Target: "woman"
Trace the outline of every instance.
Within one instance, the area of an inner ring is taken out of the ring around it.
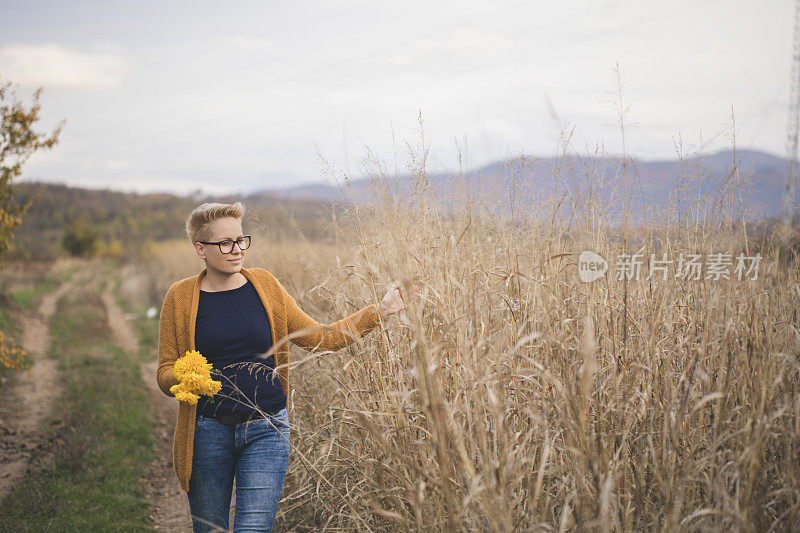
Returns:
[[[187,234],[206,267],[199,275],[173,283],[166,294],[160,316],[158,383],[164,393],[171,396],[170,388],[178,383],[174,376],[173,367],[176,360],[190,350],[198,350],[221,374],[222,390],[212,397],[202,396],[196,405],[180,401],[173,446],[173,466],[182,487],[187,493],[195,531],[212,531],[216,528],[227,529],[233,480],[236,479],[235,532],[241,529],[271,531],[288,462],[290,429],[286,409],[286,399],[289,394],[288,369],[289,340],[311,351],[338,350],[376,326],[380,320],[405,308],[398,288],[390,289],[378,305],[370,305],[331,325],[321,325],[304,313],[275,277],[264,269],[243,267],[243,259],[252,239],[242,232],[243,205],[238,202],[233,204],[203,204],[192,212],[186,223]],[[262,355],[270,349],[274,354],[265,359]]]

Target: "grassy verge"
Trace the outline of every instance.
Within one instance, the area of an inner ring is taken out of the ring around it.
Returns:
[[[0,386],[13,380],[15,373],[22,368],[29,368],[32,363],[30,355],[25,352],[20,356],[16,354],[15,348],[21,348],[22,334],[22,328],[20,316],[23,309],[32,309],[39,297],[46,292],[42,289],[35,292],[31,288],[27,287],[16,291],[0,294],[0,331],[2,335],[0,339],[0,350],[6,357],[0,357]],[[4,359],[7,364],[2,363]],[[37,287],[44,284],[38,284]],[[14,362],[18,363],[19,367]]]
[[[37,268],[31,276],[30,284],[15,288],[0,295],[0,330],[3,334],[3,338],[0,342],[0,351],[5,350],[6,354],[15,347],[20,347],[23,331],[20,316],[24,312],[30,312],[36,310],[43,296],[55,289],[59,285],[68,281],[78,270],[78,265],[73,265],[48,275],[45,269]],[[8,366],[0,363],[0,384],[4,384],[13,380],[15,375],[19,370],[16,366]],[[33,362],[31,356],[25,351],[22,356],[18,358],[20,368],[29,368]]]
[[[140,349],[137,355],[140,362],[150,362],[157,358],[158,330],[160,307],[144,300],[126,296],[122,290],[120,275],[121,264],[112,274],[114,278],[111,292],[120,308],[129,316],[129,321],[138,340]],[[153,314],[148,318],[148,311],[152,309]]]
[[[11,313],[10,308],[15,305],[8,298],[3,298],[2,302],[7,305],[0,305],[0,388],[5,387],[7,383],[11,382],[16,372],[18,372],[17,365],[21,368],[29,368],[32,363],[30,356],[26,351],[19,355],[16,350],[19,346],[22,333],[18,318],[18,313]]]
[[[14,306],[12,302],[10,305],[0,305],[0,331],[6,332],[9,335],[16,337],[21,334],[21,329],[18,321],[14,319],[8,307]],[[11,298],[3,295],[3,303],[7,302],[6,298]]]
[[[42,296],[54,289],[57,283],[54,279],[46,278],[32,285],[23,287],[13,291],[9,294],[12,300],[17,306],[27,310],[32,310],[39,301]],[[65,278],[65,281],[70,278]]]
[[[0,518],[0,531],[66,531],[85,530],[144,531],[153,530],[147,515],[148,507],[141,489],[140,476],[151,460],[151,437],[146,405],[147,399],[142,387],[138,364],[112,343],[107,329],[98,294],[67,294],[53,320],[51,356],[59,360],[64,394],[54,407],[48,438],[54,460],[31,469],[2,503],[3,512]]]

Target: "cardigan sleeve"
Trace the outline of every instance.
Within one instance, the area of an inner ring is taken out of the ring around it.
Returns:
[[[168,396],[174,397],[174,395],[170,390],[171,386],[179,384],[178,380],[174,376],[173,367],[178,357],[178,340],[177,338],[174,295],[172,286],[166,294],[161,310],[159,326],[158,351],[159,356],[157,374],[157,382],[162,391]]]
[[[325,351],[335,351],[345,347],[375,327],[379,321],[377,307],[372,304],[341,320],[329,325],[321,324],[306,314],[298,305],[292,296],[278,283],[282,291],[286,310],[288,331],[292,342],[312,352]],[[300,335],[291,337],[294,333]]]

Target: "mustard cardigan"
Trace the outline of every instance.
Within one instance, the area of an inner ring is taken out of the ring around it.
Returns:
[[[379,321],[377,308],[373,303],[344,319],[329,325],[321,325],[302,311],[294,300],[275,277],[266,270],[258,268],[246,269],[242,267],[241,272],[255,287],[267,313],[274,345],[279,345],[275,354],[276,367],[289,362],[289,340],[311,352],[340,350],[376,326]],[[194,349],[195,326],[199,300],[200,283],[207,272],[205,268],[200,274],[174,283],[168,290],[161,309],[159,330],[157,382],[164,394],[174,397],[169,388],[178,383],[174,376],[173,367],[177,358]],[[173,451],[173,467],[183,490],[188,492],[191,473],[196,406],[180,401],[174,436]],[[279,378],[287,398],[289,399],[288,368],[278,369]]]

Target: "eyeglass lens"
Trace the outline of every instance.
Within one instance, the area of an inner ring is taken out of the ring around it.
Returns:
[[[235,241],[229,240],[224,241],[220,243],[220,248],[222,253],[230,253],[233,251],[234,243],[235,243],[239,246],[240,250],[244,250],[250,247],[250,236],[241,237]]]

